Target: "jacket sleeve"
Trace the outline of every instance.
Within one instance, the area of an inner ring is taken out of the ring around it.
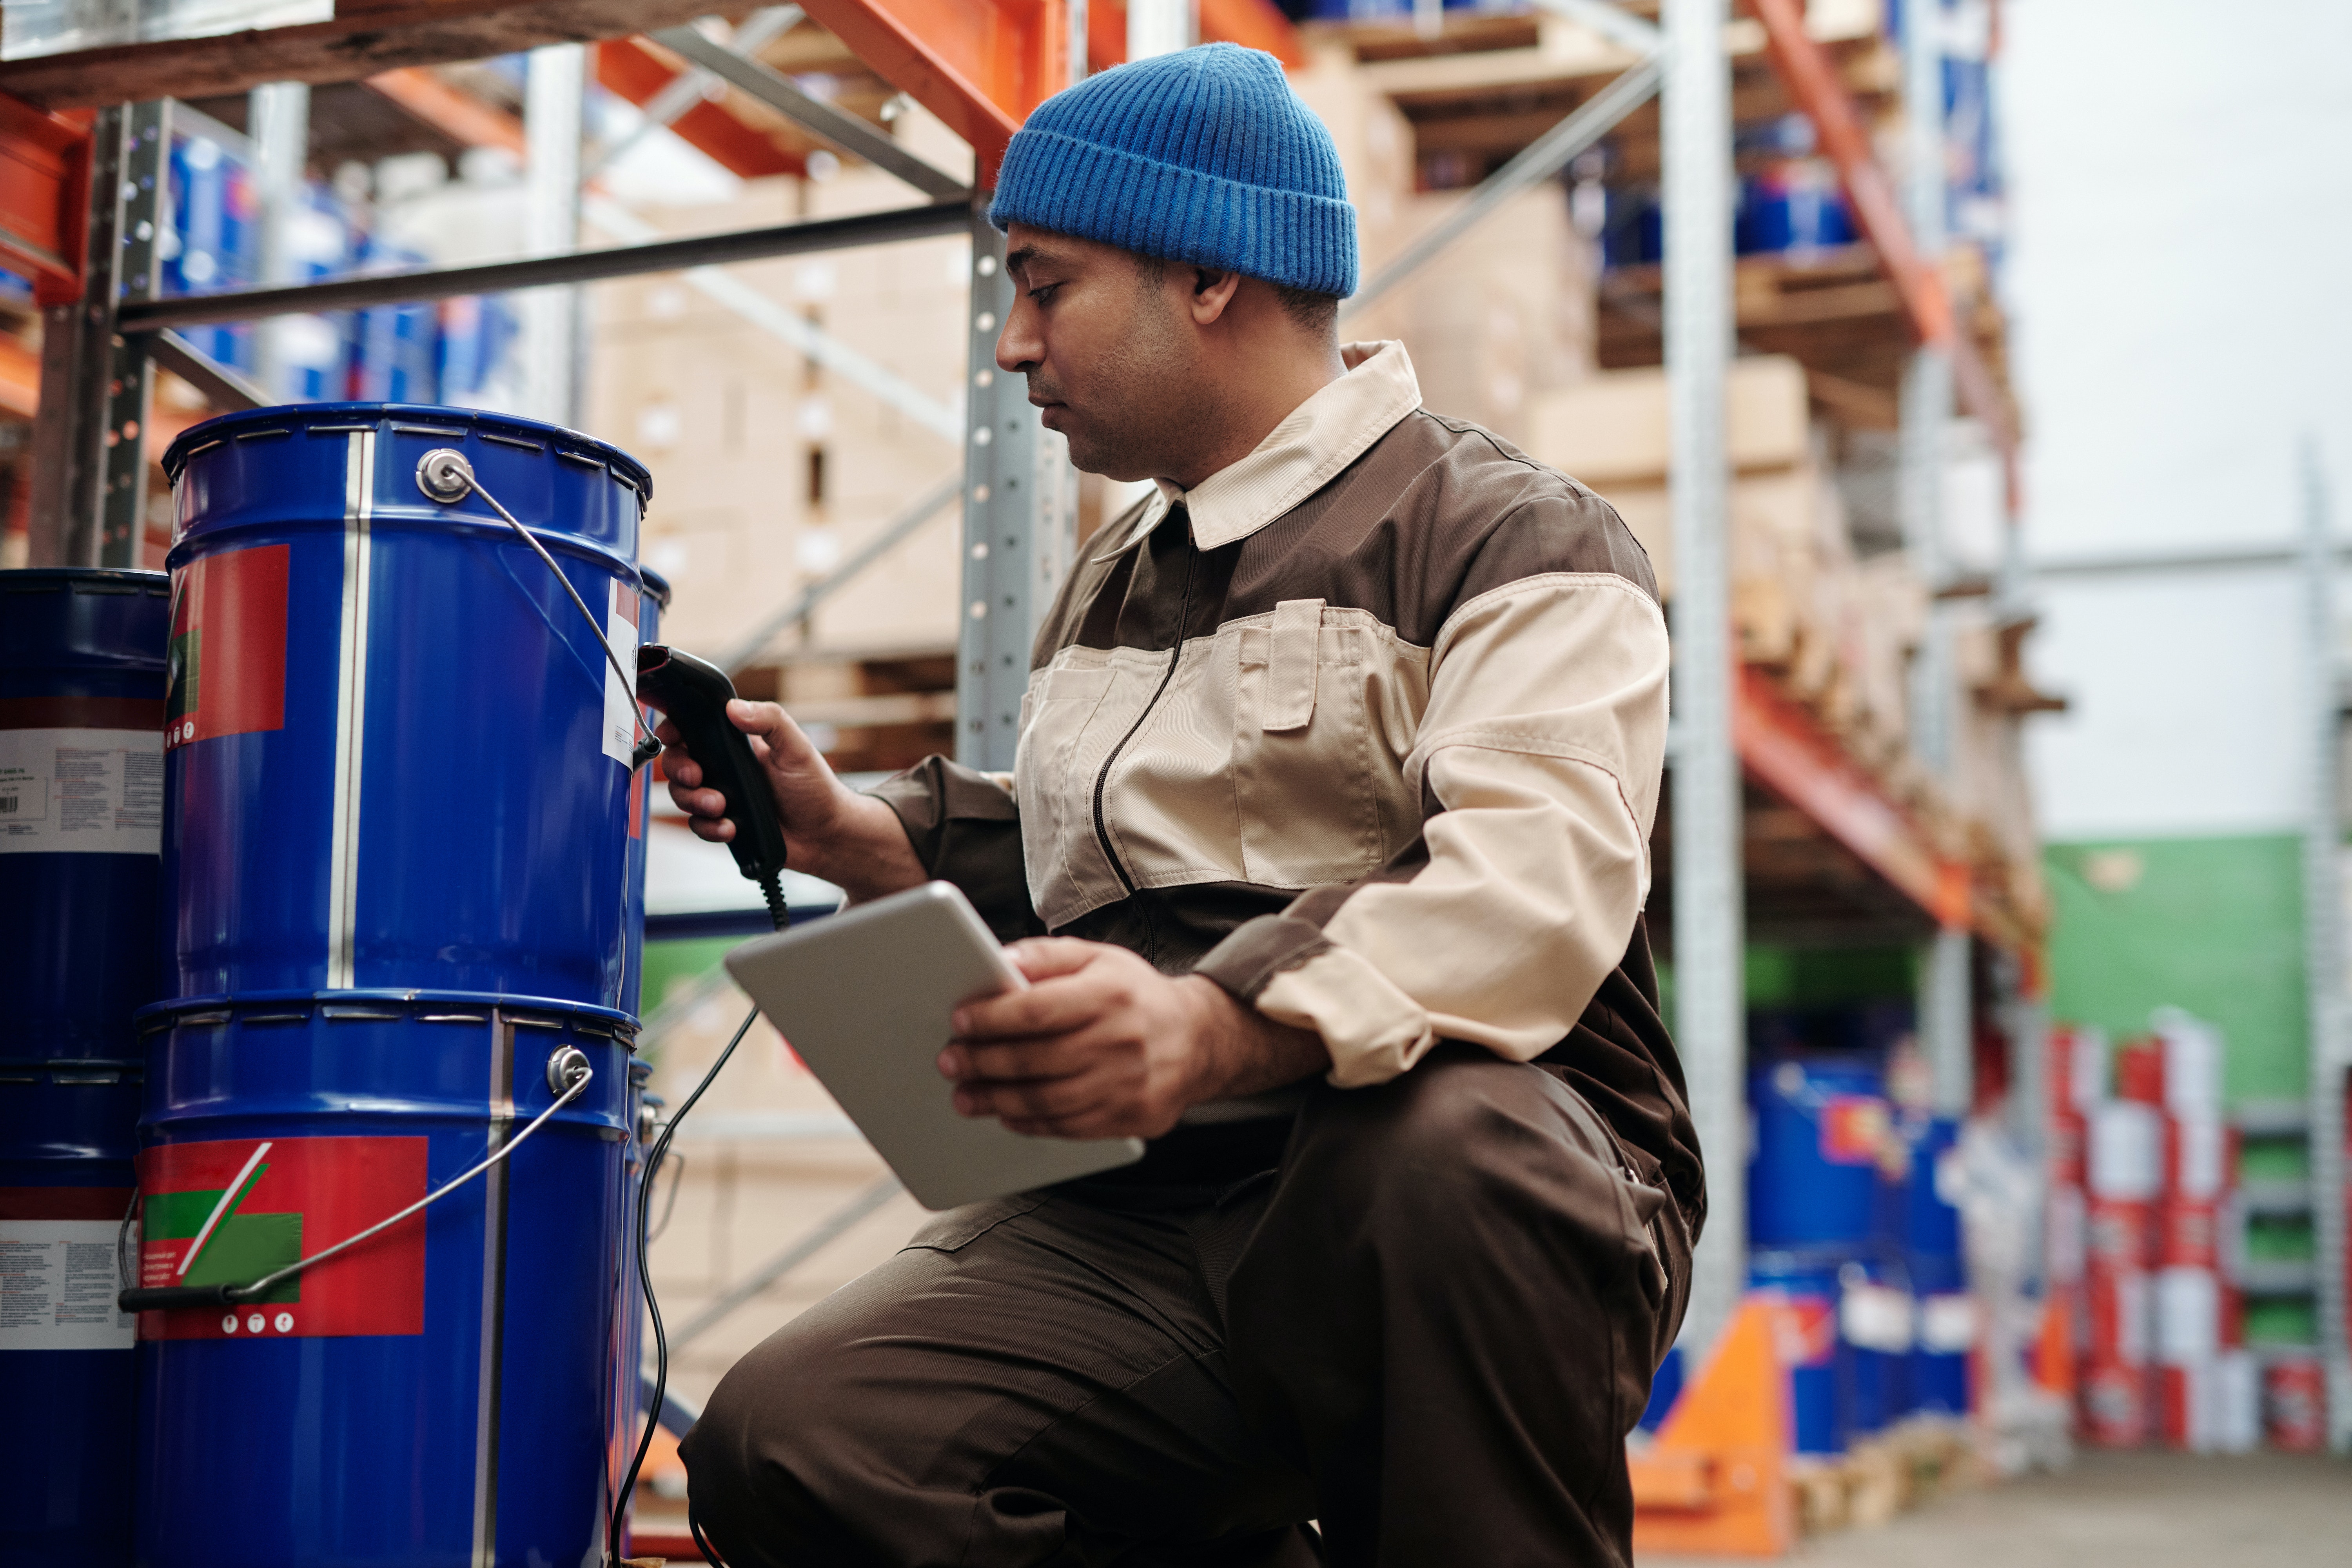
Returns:
[[[904,826],[918,859],[930,877],[950,882],[963,891],[1000,942],[1045,934],[1032,905],[1026,879],[1018,813],[1008,777],[970,769],[936,754],[875,786],[870,792],[892,808]]]
[[[1447,616],[1433,642],[1429,700],[1405,767],[1423,803],[1422,834],[1369,879],[1307,892],[1280,912],[1244,923],[1195,967],[1274,1019],[1318,1031],[1332,1054],[1331,1082],[1343,1087],[1379,1083],[1411,1068],[1441,1037],[1477,1043],[1509,1059],[1529,1060],[1561,1041],[1623,955],[1650,887],[1649,840],[1661,779],[1667,712],[1668,645],[1663,613],[1644,584],[1610,571],[1535,571],[1473,594]]]

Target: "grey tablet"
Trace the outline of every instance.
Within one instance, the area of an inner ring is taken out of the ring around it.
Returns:
[[[950,1015],[960,1003],[1027,984],[958,889],[935,881],[742,945],[725,956],[726,967],[921,1204],[938,1210],[1049,1184],[1132,1163],[1144,1152],[1140,1139],[1069,1140],[1016,1134],[993,1118],[966,1118],[954,1110],[951,1087],[937,1069],[936,1058],[950,1037]]]

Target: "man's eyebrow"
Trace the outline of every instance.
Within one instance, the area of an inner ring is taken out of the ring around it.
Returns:
[[[1066,258],[1034,245],[1024,245],[1008,255],[1005,265],[1008,274],[1019,278],[1032,264],[1041,264],[1049,268],[1066,265]]]

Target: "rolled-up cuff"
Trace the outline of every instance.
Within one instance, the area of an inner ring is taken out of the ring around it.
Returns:
[[[1265,985],[1281,971],[1297,966],[1331,945],[1316,923],[1279,914],[1253,917],[1231,931],[1195,963],[1193,972],[1213,980],[1244,1004],[1254,1005]]]
[[[1412,1068],[1438,1039],[1428,1013],[1360,955],[1343,947],[1328,946],[1303,963],[1275,973],[1255,998],[1259,1011],[1275,1021],[1316,1031],[1323,1039],[1334,1063],[1327,1079],[1338,1088],[1355,1088],[1383,1082]]]

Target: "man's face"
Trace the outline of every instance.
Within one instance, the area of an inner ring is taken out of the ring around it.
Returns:
[[[1133,254],[1105,245],[1015,224],[1007,232],[1008,270],[1016,290],[995,351],[1001,371],[1026,374],[1030,402],[1040,407],[1042,423],[1066,437],[1075,466],[1121,481],[1186,472],[1187,409],[1194,402],[1198,344],[1178,290],[1192,269],[1171,264],[1161,282],[1148,282]]]

